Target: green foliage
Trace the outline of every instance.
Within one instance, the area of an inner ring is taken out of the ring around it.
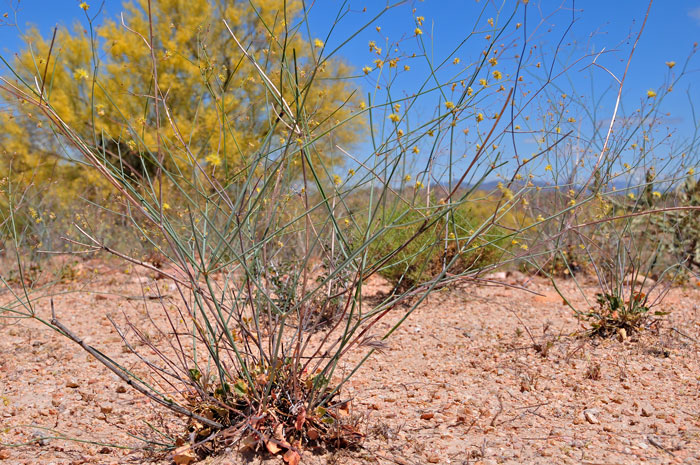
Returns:
[[[502,261],[508,249],[505,229],[490,225],[491,217],[485,215],[484,211],[475,212],[473,204],[468,201],[453,210],[450,215],[442,217],[428,228],[418,233],[425,220],[436,207],[406,209],[389,213],[389,218],[384,220],[391,225],[369,249],[368,256],[374,261],[382,260],[396,250],[401,250],[392,256],[379,271],[397,290],[410,289],[421,283],[428,282],[437,277],[444,271],[449,274],[456,275],[479,271]],[[407,246],[400,246],[410,240]]]

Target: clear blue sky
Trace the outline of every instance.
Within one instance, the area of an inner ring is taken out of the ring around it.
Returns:
[[[550,54],[574,15],[575,22],[565,38],[564,46],[580,55],[586,51],[610,51],[598,61],[619,75],[623,72],[631,45],[644,17],[648,3],[644,0],[531,0],[528,9],[528,26],[532,32],[539,25],[530,42]],[[486,7],[486,14],[481,23],[488,17],[496,15],[497,9],[505,5],[504,10],[512,9],[515,0],[488,1],[462,0],[413,0],[391,10],[344,47],[340,54],[358,70],[371,63],[374,58],[368,51],[367,42],[374,40],[381,46],[385,37],[411,36],[415,26],[412,9],[425,18],[423,37],[438,63],[445,58],[473,26],[481,9]],[[632,61],[625,87],[623,104],[638,105],[648,89],[660,86],[668,75],[666,61],[675,61],[681,66],[696,42],[700,42],[700,3],[696,0],[656,0],[652,6],[648,22]],[[85,21],[77,0],[19,0],[0,0],[0,13],[8,12],[11,21],[14,8],[17,12],[17,27],[0,26],[0,49],[5,57],[22,47],[17,32],[34,23],[45,36],[50,36],[54,25],[70,26],[73,21]],[[679,133],[688,133],[694,129],[688,100],[700,102],[700,89],[693,82],[697,77],[700,61],[692,61],[683,84],[666,99],[664,108],[672,114],[668,121],[678,128]],[[384,0],[349,0],[350,12],[337,27],[327,44],[327,49],[336,47],[338,40],[368,21],[386,4]],[[324,40],[341,4],[339,0],[306,0],[307,5],[314,4],[310,14],[312,35]],[[575,88],[582,93],[591,88],[590,79],[594,77],[596,88],[602,89],[615,83],[602,69],[583,69],[583,62],[571,69],[563,88]],[[117,16],[121,9],[121,0],[105,0],[102,15]],[[414,84],[409,73],[397,80],[397,88],[409,94]],[[478,56],[479,50],[462,49],[456,54],[465,62]],[[614,102],[614,94],[609,94],[602,103],[602,108],[607,111]],[[362,80],[366,92],[372,92],[375,82],[368,78]],[[99,8],[99,1],[89,1],[91,14]],[[565,62],[572,59],[568,52],[560,57]],[[376,26],[381,26],[381,33],[375,30]],[[522,21],[522,16],[516,16],[516,21]]]

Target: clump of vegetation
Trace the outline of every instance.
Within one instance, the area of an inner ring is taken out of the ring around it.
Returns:
[[[589,334],[593,336],[607,337],[617,335],[630,335],[645,327],[649,321],[650,316],[650,310],[647,303],[647,297],[643,292],[638,292],[626,299],[618,295],[605,294],[601,293],[596,294],[597,307],[592,309],[583,315],[590,326]],[[663,315],[663,312],[656,312],[655,315]]]
[[[369,249],[369,257],[380,260],[395,250],[401,249],[377,271],[392,284],[399,292],[412,288],[421,283],[427,282],[443,273],[460,275],[478,272],[502,262],[510,246],[506,238],[509,234],[502,228],[490,224],[493,218],[477,216],[467,203],[455,209],[449,217],[442,218],[431,226],[418,234],[419,229],[425,218],[430,215],[422,208],[401,211],[393,214],[390,223],[395,224],[381,236]],[[405,247],[401,247],[408,239],[412,239]]]

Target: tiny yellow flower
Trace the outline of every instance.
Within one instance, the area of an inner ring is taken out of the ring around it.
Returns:
[[[555,130],[557,134],[560,134],[561,133],[561,129],[560,127],[556,127]]]
[[[420,150],[417,146],[414,146],[412,149],[412,153],[417,154],[421,151]]]
[[[404,131],[400,129],[397,131],[397,135],[399,138],[403,136],[404,135]]]
[[[410,175],[407,174],[404,178],[404,181],[407,182],[411,180],[412,179]]]
[[[487,85],[487,83],[486,79],[483,79],[483,78],[479,80],[480,85],[485,86]]]
[[[362,70],[364,73],[365,74],[369,74],[372,70],[372,68],[368,66],[366,66],[362,68]]]
[[[359,107],[362,111],[363,110],[366,108],[366,104],[363,100],[362,102],[360,102]]]
[[[452,232],[450,232],[448,236],[450,240],[451,239],[455,239],[455,234]]]
[[[376,47],[376,43],[374,41],[370,41],[369,44],[369,51],[372,52]]]
[[[536,218],[537,223],[538,222],[541,222],[545,220],[543,216],[542,215],[538,215]]]
[[[377,68],[382,68],[384,64],[384,61],[380,59],[376,59],[378,60],[374,60],[374,63]]]
[[[520,125],[516,125],[514,128],[515,130],[519,130],[521,129]]]
[[[86,70],[82,68],[77,68],[74,72],[73,76],[75,80],[86,80],[90,77],[89,76]]]
[[[381,31],[381,27],[380,26],[376,26],[376,31],[379,32]]]
[[[491,66],[496,66],[498,63],[497,59],[494,57],[493,57],[488,60],[488,61]]]
[[[522,23],[516,23],[516,29],[519,29],[522,25]]]
[[[520,242],[518,241],[515,239],[514,238],[511,242],[512,245],[516,245]]]
[[[404,65],[403,69],[405,70],[403,71],[408,71],[410,70],[410,66],[408,65]]]
[[[396,58],[389,60],[389,64],[391,68],[395,68],[397,67],[398,59]]]
[[[492,72],[494,73],[493,74],[494,78],[498,80],[502,79],[502,73],[500,71],[496,70]]]
[[[415,185],[416,190],[417,189],[420,189],[424,187],[424,184],[422,182],[418,181],[417,181]]]
[[[422,35],[422,30],[420,28],[416,27],[414,31],[415,35]]]
[[[445,107],[449,110],[454,108],[454,103],[450,101],[446,101],[445,103]]]
[[[551,164],[547,164],[545,168],[545,171],[552,171],[552,166]]]
[[[569,202],[570,207],[571,206],[575,206],[576,205],[576,201],[575,199],[571,199]]]
[[[627,194],[627,197],[631,199],[632,200],[636,199],[635,198],[635,194],[631,192]]]
[[[522,244],[520,247],[520,249],[524,250],[528,250],[528,246],[526,244]]]
[[[467,95],[470,96],[472,95],[473,91],[474,90],[470,87],[468,87],[467,90]]]
[[[476,117],[476,121],[479,122],[483,121],[484,119],[484,117],[482,113],[478,113]]]
[[[344,222],[346,226],[350,224],[350,220],[346,218],[345,220],[344,218]]]
[[[165,202],[164,202],[162,206],[163,210],[169,210],[171,208],[169,204]]]
[[[417,18],[416,16],[416,22],[419,24],[417,25],[422,25],[425,20],[426,19],[422,16],[418,16]]]
[[[657,96],[657,94],[654,90],[650,89],[647,92],[647,97],[649,98],[653,98]]]
[[[460,63],[460,58],[456,57],[455,59],[454,57],[453,64],[455,64],[456,65]]]
[[[577,122],[576,121],[576,119],[572,117],[570,117],[569,119],[568,117],[568,122],[573,123]]]
[[[354,169],[349,169],[348,174],[349,178],[350,177],[354,176],[356,172],[355,171]]]
[[[694,168],[690,168],[687,173],[689,174],[687,175],[691,175],[691,176],[695,174],[695,172]]]
[[[335,174],[333,176],[333,181],[335,185],[339,185],[342,183],[342,179],[339,175]]]
[[[398,114],[393,113],[391,114],[390,114],[388,118],[392,121],[396,123],[400,121],[400,118]]]
[[[661,193],[657,191],[655,191],[652,193],[653,197],[658,198],[662,197],[661,196]]]
[[[79,7],[85,11],[87,11],[89,9],[89,5],[85,2],[81,2],[79,5]]]
[[[217,167],[221,165],[221,158],[216,154],[209,154],[205,159],[207,162],[213,166]]]
[[[319,48],[323,48],[324,46],[324,42],[317,38],[314,41],[314,43],[315,47]]]
[[[669,62],[665,62],[666,66],[670,69],[674,67],[676,63],[674,62],[676,61],[667,61]]]

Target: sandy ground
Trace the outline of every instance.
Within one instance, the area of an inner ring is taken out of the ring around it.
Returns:
[[[353,398],[352,413],[361,417],[366,439],[357,450],[305,456],[302,463],[315,464],[480,464],[575,464],[700,463],[700,286],[673,289],[661,307],[670,313],[654,330],[623,340],[592,340],[574,336],[580,324],[545,280],[515,275],[505,281],[526,286],[532,293],[500,286],[467,285],[438,292],[425,302],[394,335],[387,350],[374,356],[348,385],[343,396]],[[162,435],[179,436],[184,423],[126,386],[77,346],[33,320],[0,323],[0,462],[11,464],[74,464],[173,463],[170,459],[143,452],[144,440],[163,442]],[[51,288],[60,320],[126,365],[133,362],[107,318],[108,314],[144,315],[145,301],[118,296],[139,296],[148,279],[100,264],[86,265],[75,282]],[[238,454],[206,460],[211,464],[246,463]],[[39,316],[49,318],[47,298],[38,304]],[[66,292],[84,288],[101,293]]]

